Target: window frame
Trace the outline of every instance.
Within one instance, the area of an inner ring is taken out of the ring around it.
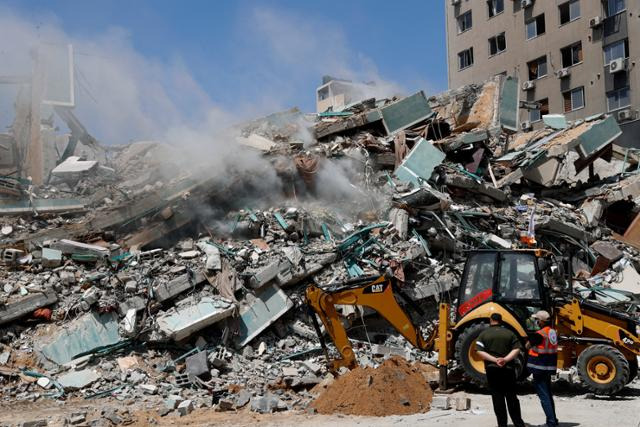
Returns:
[[[487,10],[487,14],[488,18],[486,19],[491,19],[503,13],[504,13],[505,7],[504,2],[505,4],[505,0],[486,0]],[[492,10],[498,10],[491,7],[494,2],[497,5],[498,2],[502,2],[502,10],[495,12],[492,16],[490,12]]]
[[[569,0],[559,5],[558,4],[559,22],[559,26],[563,26],[571,23],[581,18],[582,16],[582,11],[580,5],[580,0]],[[569,10],[568,9],[569,15],[569,20],[565,22],[562,22],[562,14],[560,10],[562,6],[568,6]],[[578,12],[579,12],[578,16],[577,16],[572,19],[571,16],[571,5],[574,4],[578,4]]]
[[[606,2],[606,6],[603,5],[604,13],[605,18],[608,18],[613,17],[625,12],[627,9],[626,0],[615,0],[616,2],[621,1],[623,2],[623,6],[620,10],[613,14],[609,14],[609,7],[611,0],[607,0]]]
[[[506,51],[507,50],[506,37],[506,32],[502,32],[488,39],[489,50],[489,54],[488,57],[490,58],[494,56],[498,55]],[[491,39],[495,39],[496,48],[496,52],[495,53],[491,53]],[[499,45],[498,41],[501,35],[504,41],[504,49],[500,50],[499,49]]]
[[[458,67],[459,65],[458,71],[461,71],[466,69],[474,65],[474,60],[473,47],[469,47],[469,48],[463,50],[458,53]],[[462,60],[461,62],[462,55],[463,55],[468,52],[469,54],[470,62],[467,66],[462,66]]]
[[[624,53],[623,57],[620,58],[623,59],[629,59],[628,38],[624,38],[626,39],[619,40],[610,44],[603,46],[603,62],[605,67],[609,66],[613,60],[617,59],[621,59],[619,58],[615,58],[608,61],[607,62],[606,55],[606,49],[612,46],[622,43]]]
[[[546,101],[546,109],[547,111],[545,115],[550,113],[549,112],[549,100],[548,98],[544,98],[534,102],[541,104],[541,108],[537,109],[529,110],[529,120],[531,123],[535,123],[541,121],[542,121],[542,101]],[[532,119],[531,114],[532,111],[537,111],[538,113],[538,119],[534,120]]]
[[[530,64],[534,62],[538,62],[538,72],[540,68],[539,61],[542,58],[544,58],[545,68],[546,72],[542,75],[539,75],[534,79],[529,78],[529,80],[538,80],[547,76],[548,74],[548,65],[547,56],[546,54],[527,62],[526,65],[527,65],[527,69],[528,77],[530,77]]]
[[[546,34],[546,20],[544,17],[545,15],[546,14],[542,13],[538,15],[525,22],[525,37],[526,41],[532,40]],[[532,23],[536,24],[535,25],[536,31],[536,35],[531,37],[528,36],[528,25]],[[544,32],[540,33],[538,31],[538,19],[541,15],[543,17],[544,25]]]
[[[467,11],[461,14],[460,14],[456,17],[457,25],[457,34],[462,34],[472,29],[473,25],[473,19],[472,10],[467,10]],[[460,23],[463,21],[466,16],[469,16],[469,25],[466,29],[462,30],[461,27]]]
[[[560,49],[562,68],[569,68],[583,63],[584,61],[584,53],[582,47],[582,41],[580,40],[576,42],[566,46]],[[571,50],[570,55],[572,62],[570,65],[565,65],[563,59],[563,54],[562,52],[567,49],[572,49],[577,46],[580,46],[581,55],[582,57],[579,61],[574,63],[573,60],[573,50]]]
[[[615,112],[613,111],[624,109],[632,105],[631,100],[631,95],[629,92],[627,95],[628,103],[624,105],[619,105],[615,108],[611,108],[609,98],[610,94],[617,93],[623,90],[630,92],[631,89],[629,84],[627,86],[606,92],[607,102],[607,111],[610,112]],[[618,98],[618,103],[619,101],[619,96]]]
[[[564,112],[564,113],[568,113],[580,110],[581,109],[585,108],[586,104],[584,90],[584,86],[579,86],[581,87],[574,88],[567,91],[562,92],[563,96],[563,103],[564,103],[566,94],[569,94],[571,101],[571,109],[567,111],[566,108]],[[582,104],[579,108],[575,108],[573,100],[573,93],[579,91],[581,91],[582,95]]]

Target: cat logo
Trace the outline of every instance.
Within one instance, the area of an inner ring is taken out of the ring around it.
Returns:
[[[377,293],[381,293],[384,292],[387,287],[389,283],[390,282],[382,282],[384,283],[379,283],[373,284],[364,289],[363,292],[365,294]]]

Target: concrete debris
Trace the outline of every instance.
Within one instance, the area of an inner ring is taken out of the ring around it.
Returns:
[[[257,412],[308,408],[312,389],[327,373],[317,335],[301,300],[308,283],[328,288],[355,278],[392,273],[407,298],[430,313],[441,299],[456,294],[466,250],[489,248],[542,248],[553,252],[563,265],[572,266],[574,290],[583,297],[640,318],[640,157],[636,151],[615,146],[621,132],[613,115],[601,115],[574,122],[560,114],[542,115],[542,128],[532,132],[518,129],[518,79],[500,77],[428,97],[421,91],[410,96],[379,99],[333,92],[321,100],[317,114],[308,115],[295,108],[236,125],[227,136],[237,157],[247,154],[247,165],[224,168],[201,155],[203,165],[184,160],[180,149],[150,140],[104,148],[67,112],[54,110],[82,136],[83,150],[52,146],[44,176],[52,176],[49,183],[31,181],[25,176],[0,179],[0,220],[2,284],[0,288],[0,401],[45,399],[61,388],[69,396],[92,398],[112,396],[121,401],[155,402],[161,414],[188,415],[195,407],[216,407],[219,411],[247,407]],[[398,355],[408,360],[427,362],[428,356],[410,348],[402,338],[366,321],[376,317],[368,310],[349,309],[341,313],[357,343],[362,366],[375,367]],[[470,400],[435,396],[431,406],[469,410]],[[42,373],[38,379],[5,374],[5,370],[24,369]],[[106,419],[126,423],[129,417],[121,410]],[[338,79],[322,85],[322,90],[339,91]]]

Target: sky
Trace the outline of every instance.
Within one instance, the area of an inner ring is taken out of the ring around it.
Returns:
[[[77,99],[76,113],[90,131],[106,143],[123,143],[129,140],[161,138],[183,128],[213,129],[237,121],[296,106],[305,111],[315,111],[315,90],[324,74],[360,81],[376,81],[381,95],[410,94],[421,89],[430,94],[445,90],[447,84],[444,0],[406,0],[401,2],[355,0],[343,2],[281,1],[118,1],[0,0],[0,76],[26,73],[31,65],[28,49],[40,43],[74,43]],[[0,125],[5,126],[13,113],[11,91],[0,86]]]

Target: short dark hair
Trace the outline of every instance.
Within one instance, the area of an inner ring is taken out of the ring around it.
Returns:
[[[491,320],[497,322],[502,322],[502,315],[499,313],[492,313],[490,317]]]

